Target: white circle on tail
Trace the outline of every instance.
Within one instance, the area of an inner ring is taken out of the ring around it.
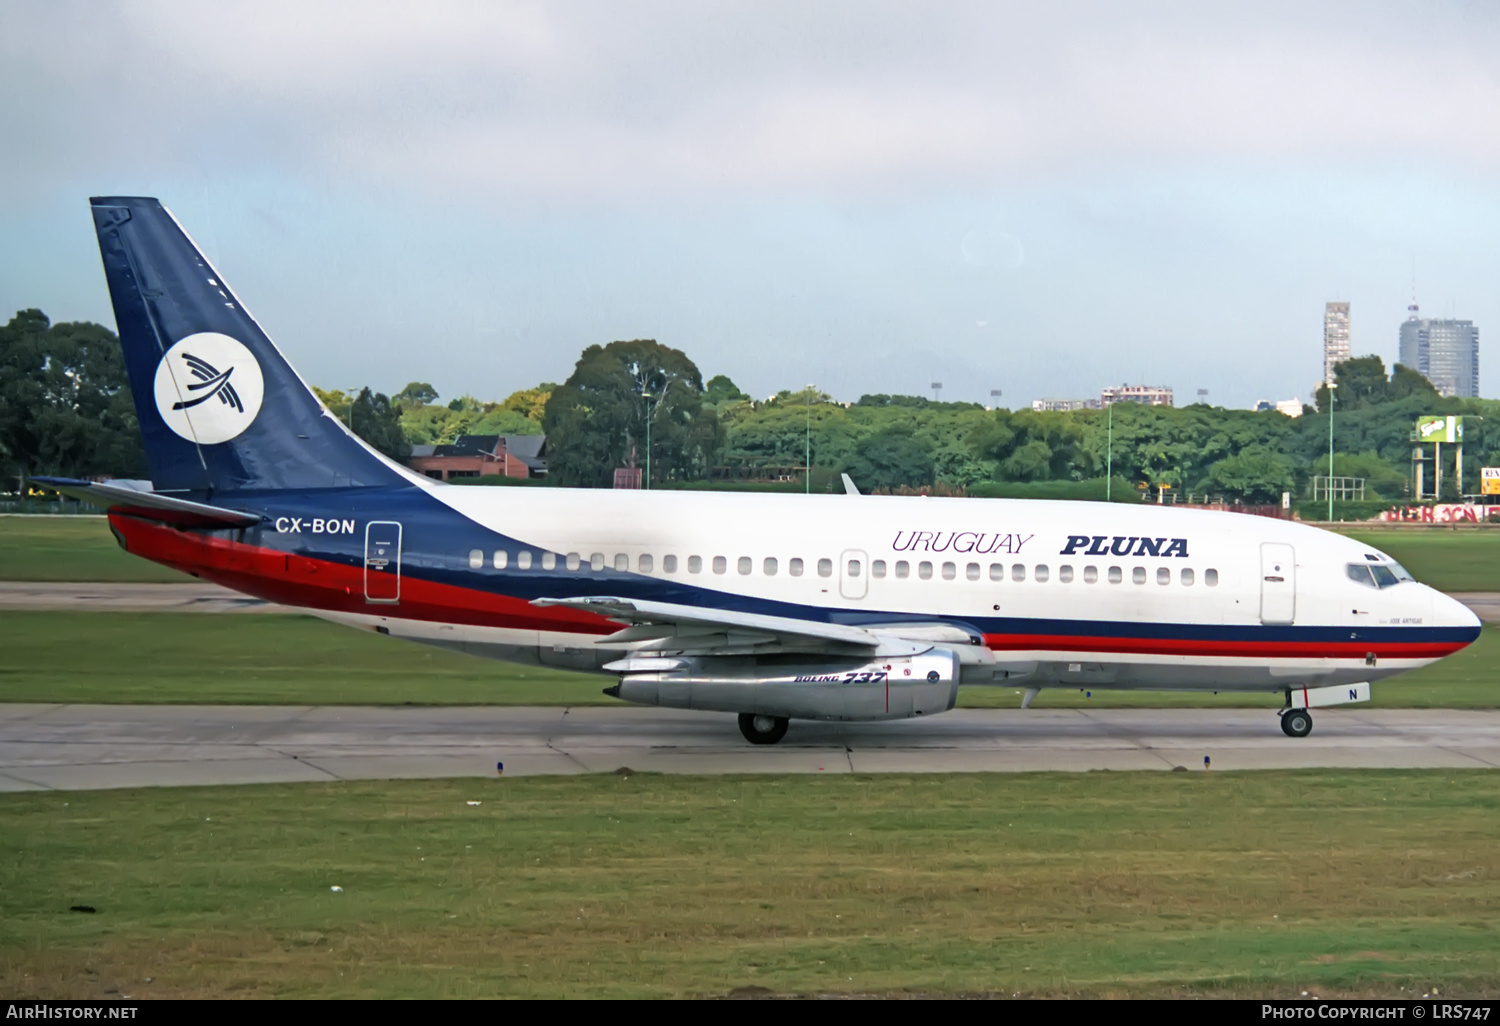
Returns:
[[[263,372],[249,350],[241,342],[221,333],[207,332],[189,335],[171,346],[158,365],[154,382],[154,395],[159,414],[170,429],[184,439],[202,444],[224,443],[238,436],[252,424],[262,405],[264,390]]]

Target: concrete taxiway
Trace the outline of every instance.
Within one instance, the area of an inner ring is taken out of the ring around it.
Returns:
[[[139,612],[297,612],[292,609],[247,596],[215,584],[203,582],[169,583],[114,583],[20,582],[0,581],[0,610],[102,611]]]
[[[742,741],[732,716],[635,707],[324,707],[15,705],[0,706],[0,790],[93,789],[123,787],[442,777],[493,777],[501,761],[507,775],[606,773],[620,768],[671,773],[837,773],[1203,769],[1206,755],[1215,771],[1322,767],[1469,768],[1500,766],[1500,711],[1334,709],[1317,711],[1314,734],[1301,740],[1285,737],[1268,710],[959,710],[929,719],[879,724],[795,723],[781,745],[756,748]]]

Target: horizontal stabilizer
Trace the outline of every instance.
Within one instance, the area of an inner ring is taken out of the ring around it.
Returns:
[[[239,511],[235,511],[120,485],[63,478],[35,477],[28,479],[33,483],[104,508],[108,510],[178,527],[220,528],[253,526],[261,522],[262,516]]]

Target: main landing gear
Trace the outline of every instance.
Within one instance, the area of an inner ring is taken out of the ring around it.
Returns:
[[[1306,709],[1285,709],[1280,715],[1281,727],[1284,733],[1291,737],[1301,738],[1306,736],[1312,731],[1312,717]]]
[[[788,730],[789,722],[788,718],[746,713],[740,713],[738,719],[739,730],[748,742],[758,745],[772,745],[782,740]]]

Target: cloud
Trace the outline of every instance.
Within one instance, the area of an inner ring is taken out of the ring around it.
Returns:
[[[513,198],[592,203],[686,195],[881,192],[1026,181],[1098,167],[1227,162],[1310,165],[1421,162],[1433,154],[1476,173],[1500,171],[1500,81],[1491,57],[1500,36],[1495,15],[1484,5],[1264,4],[1236,12],[1199,4],[992,4],[561,3],[233,2],[206,4],[140,0],[130,3],[12,4],[0,11],[0,124],[15,157],[0,168],[0,182],[12,190],[100,171],[139,181],[181,172],[217,177],[248,166],[305,179],[465,194],[486,188]]]

